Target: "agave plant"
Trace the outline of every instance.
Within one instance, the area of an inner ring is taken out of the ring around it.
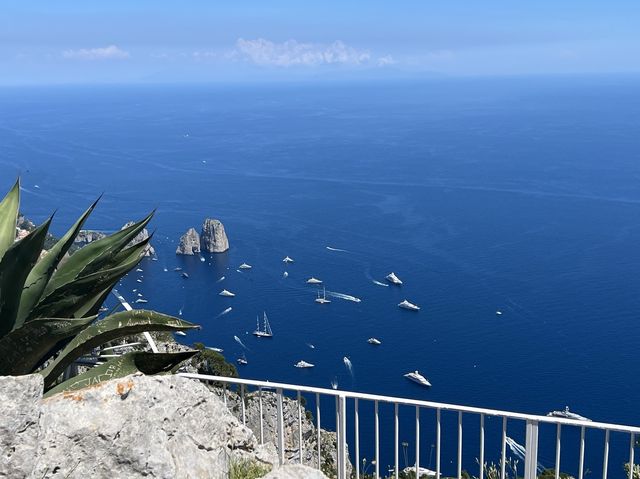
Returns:
[[[104,343],[123,337],[148,331],[178,331],[199,327],[181,319],[150,311],[138,310],[119,312],[98,320],[99,309],[117,282],[137,265],[150,239],[131,245],[131,241],[151,220],[153,212],[140,221],[98,241],[93,242],[72,254],[67,254],[84,223],[97,205],[98,199],[89,207],[62,237],[44,255],[43,247],[52,218],[47,220],[22,239],[16,241],[17,222],[20,200],[19,179],[0,204],[0,375],[20,375],[38,372],[43,375],[45,390],[51,393],[74,389],[140,371],[146,374],[170,373],[198,351],[174,354],[133,352],[111,360],[61,384],[56,383],[62,372],[78,358]]]

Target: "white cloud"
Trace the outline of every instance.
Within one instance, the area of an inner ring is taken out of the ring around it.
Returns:
[[[349,46],[340,41],[336,41],[328,45],[306,43],[302,43],[292,39],[281,43],[275,43],[261,38],[253,40],[247,40],[239,38],[232,57],[249,61],[258,65],[283,67],[300,66],[339,65],[358,65],[367,64],[371,59],[370,51],[357,49]]]
[[[383,67],[383,66],[392,65],[396,63],[396,62],[391,55],[385,55],[387,56],[379,57],[377,60],[377,65]]]
[[[126,59],[130,57],[129,52],[121,49],[115,45],[110,45],[106,47],[86,49],[71,50],[67,50],[62,53],[63,57],[68,59],[91,60],[118,59]]]

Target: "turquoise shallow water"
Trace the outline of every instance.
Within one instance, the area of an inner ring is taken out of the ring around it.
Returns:
[[[55,227],[59,233],[101,192],[106,193],[89,226],[110,231],[157,206],[153,227],[158,262],[144,261],[142,290],[150,307],[203,324],[203,330],[184,339],[224,348],[230,360],[243,352],[232,336],[243,338],[249,364],[241,369],[242,376],[328,387],[334,377],[344,389],[538,413],[569,406],[592,419],[636,424],[639,393],[635,379],[639,367],[637,321],[639,307],[640,173],[638,126],[640,122],[640,92],[632,78],[568,79],[431,81],[423,84],[241,87],[182,87],[172,86],[28,89],[0,90],[0,177],[5,190],[19,173],[24,181],[23,211],[39,221],[57,207]],[[233,246],[227,254],[192,258],[174,256],[177,238],[190,226],[199,226],[206,215],[223,220]],[[317,291],[304,283],[310,275],[324,279],[328,290],[361,297],[360,304],[335,298],[326,306],[313,303]],[[475,468],[478,420],[471,418],[465,424],[465,468]],[[267,311],[276,337],[264,342],[251,336],[256,314]],[[574,474],[579,434],[566,430],[563,459]],[[615,478],[628,451],[627,438],[615,437],[610,468]],[[586,465],[599,472],[602,438],[593,433]],[[488,419],[488,456],[494,459],[499,451],[498,420]],[[427,391],[403,379],[402,373],[419,368],[434,385]],[[423,425],[421,457],[427,466],[433,436],[432,418]],[[383,460],[391,463],[391,417],[383,421]],[[455,447],[455,417],[445,417],[445,453]],[[402,411],[401,438],[413,442],[412,411]],[[375,285],[394,270],[406,284],[400,288]],[[403,311],[395,305],[405,297],[423,307],[419,314]],[[553,448],[542,447],[542,464],[553,465]],[[312,371],[292,368],[300,358],[316,364]],[[120,288],[125,295],[138,286],[133,275]],[[217,296],[222,286],[238,294],[233,300]],[[186,282],[171,270],[178,265],[191,275]],[[371,335],[384,341],[379,348],[366,343]],[[514,427],[512,436],[523,443],[523,428]],[[353,362],[353,376],[344,368],[344,355]],[[297,261],[285,269],[281,260],[286,254]],[[243,261],[254,265],[251,271],[235,271]],[[363,435],[371,434],[372,420],[362,424]],[[371,458],[372,444],[363,444],[363,454]],[[230,305],[233,312],[216,317]]]

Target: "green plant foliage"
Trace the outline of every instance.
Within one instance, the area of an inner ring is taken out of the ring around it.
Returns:
[[[270,472],[271,467],[254,460],[243,459],[245,460],[231,460],[229,467],[229,479],[256,479],[264,476]]]
[[[147,331],[175,331],[191,329],[197,326],[177,318],[150,311],[135,311],[118,313],[97,321],[98,310],[117,282],[138,264],[149,239],[131,246],[131,242],[152,218],[153,212],[126,228],[91,244],[69,255],[74,240],[85,222],[97,205],[96,200],[46,253],[43,249],[51,222],[51,218],[19,241],[15,241],[20,197],[19,180],[0,203],[0,374],[16,375],[34,373],[45,361],[52,361],[42,372],[45,378],[45,390],[53,387],[63,370],[80,356],[108,341]],[[192,356],[195,352],[156,355],[152,360],[145,355],[118,358],[58,386],[54,390],[65,390],[73,384],[93,384],[109,376],[115,366],[117,371],[140,371],[152,374],[170,371],[178,364]]]
[[[199,374],[203,374],[233,378],[238,377],[237,369],[234,364],[229,363],[221,353],[207,349],[206,348],[203,343],[196,342],[193,346],[198,351],[198,355],[192,359],[192,365],[197,368]]]
[[[134,351],[112,359],[101,365],[93,368],[49,390],[43,397],[47,397],[59,393],[73,391],[139,372],[149,375],[173,373],[180,365],[184,361],[192,357],[197,351],[190,351],[175,353],[153,353],[138,351]]]

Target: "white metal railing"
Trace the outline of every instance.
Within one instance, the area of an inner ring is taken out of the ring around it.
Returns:
[[[443,461],[442,454],[442,411],[457,412],[457,440],[456,473],[458,479],[462,479],[463,465],[463,416],[475,415],[479,420],[478,455],[478,479],[485,479],[485,418],[490,417],[502,418],[500,472],[500,479],[506,479],[508,421],[518,421],[526,426],[524,462],[524,479],[534,479],[538,475],[539,425],[555,425],[556,434],[555,449],[555,478],[560,479],[561,434],[563,425],[580,428],[580,440],[577,479],[583,479],[586,473],[585,464],[586,430],[604,430],[602,478],[609,478],[610,432],[622,433],[629,436],[629,466],[628,479],[633,479],[634,449],[636,435],[640,434],[640,427],[536,415],[419,400],[264,381],[186,373],[180,373],[179,376],[209,383],[220,383],[224,385],[222,393],[227,404],[227,386],[239,385],[242,421],[246,426],[245,390],[253,386],[259,395],[260,439],[264,444],[262,393],[264,389],[274,390],[277,398],[277,430],[276,445],[280,463],[285,463],[285,439],[283,409],[284,390],[296,393],[298,418],[298,460],[303,463],[302,411],[301,394],[314,395],[316,404],[317,468],[322,466],[320,431],[321,427],[320,396],[335,397],[337,448],[337,479],[347,479],[347,464],[349,459],[347,449],[347,401],[353,401],[354,461],[354,478],[360,479],[360,423],[361,417],[359,406],[363,400],[374,404],[374,457],[375,465],[373,474],[376,479],[380,479],[380,420],[379,403],[394,405],[394,446],[393,450],[394,466],[390,473],[397,479],[400,473],[399,454],[399,406],[415,408],[415,478],[427,476],[427,471],[420,468],[420,430],[422,409],[435,411],[436,420],[435,429],[435,469],[431,477],[441,478]]]

